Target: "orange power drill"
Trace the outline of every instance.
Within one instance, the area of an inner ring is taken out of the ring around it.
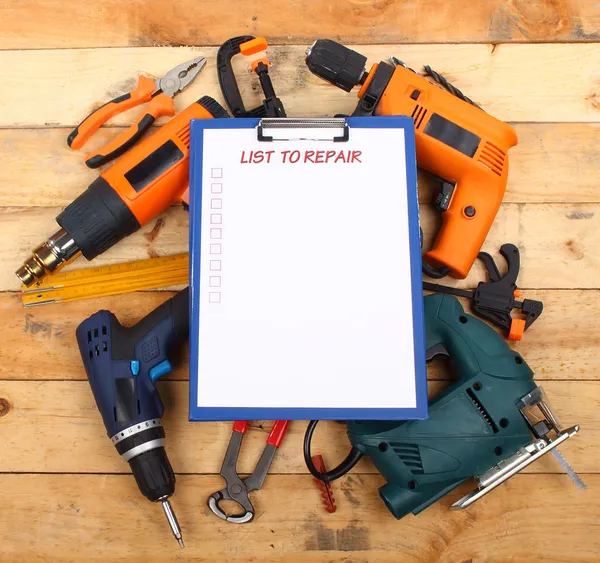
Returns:
[[[204,96],[175,117],[109,167],[77,198],[55,218],[60,228],[35,250],[32,254],[15,273],[27,287],[82,254],[87,260],[91,260],[137,230],[176,201],[188,202],[190,123],[191,119],[199,119],[229,117],[225,109],[211,97]]]
[[[432,249],[423,255],[423,272],[431,277],[439,278],[449,274],[457,278],[465,278],[477,257],[498,210],[506,188],[508,169],[507,150],[517,144],[517,136],[512,127],[486,113],[429,67],[425,67],[426,76],[418,74],[395,58],[374,65],[366,72],[366,57],[331,40],[317,40],[307,51],[306,64],[311,72],[348,92],[356,85],[361,85],[358,95],[359,103],[352,116],[404,115],[413,117],[415,127],[417,165],[442,179],[442,188],[434,203],[443,213],[443,222]]]

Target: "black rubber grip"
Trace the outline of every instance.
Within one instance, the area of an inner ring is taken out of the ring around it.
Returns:
[[[140,226],[136,218],[112,187],[100,176],[76,199],[59,214],[56,219],[57,223],[68,232],[80,249],[87,260],[91,260],[111,247],[126,236],[138,230]]]
[[[96,154],[85,161],[85,163],[90,169],[95,169],[106,164],[120,156],[133,147],[155,122],[155,117],[150,114],[145,114],[139,122],[137,131],[127,140],[117,148],[111,152],[105,155],[101,154]]]
[[[438,268],[433,267],[423,260],[422,265],[422,272],[429,277],[433,279],[440,279],[450,274],[451,272],[450,268],[446,267],[447,266],[442,266]]]
[[[215,118],[230,118],[230,116],[224,107],[220,104],[213,98],[209,96],[204,96],[199,99],[197,103],[201,105]]]
[[[173,495],[175,488],[175,475],[167,456],[164,448],[160,447],[144,453],[130,460],[129,463],[141,493],[148,499],[153,502]]]
[[[256,38],[250,35],[245,35],[232,38],[223,43],[219,48],[217,54],[217,73],[220,87],[222,94],[229,109],[234,117],[246,117],[246,111],[231,63],[231,58],[240,52],[240,45]]]

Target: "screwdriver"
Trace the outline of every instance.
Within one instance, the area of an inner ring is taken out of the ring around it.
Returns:
[[[170,372],[172,368],[169,359],[173,351],[189,338],[189,293],[187,288],[161,305],[132,327],[123,327],[112,312],[104,310],[98,311],[80,324],[76,331],[77,342],[89,382],[108,435],[121,457],[128,462],[141,493],[152,502],[160,502],[172,532],[180,547],[184,547],[179,524],[168,499],[174,494],[176,479],[165,450],[165,432],[161,421],[163,406],[155,384],[158,378]]]

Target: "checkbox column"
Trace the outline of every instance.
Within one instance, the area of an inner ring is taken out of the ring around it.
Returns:
[[[221,283],[222,259],[223,246],[221,242],[223,235],[222,227],[223,221],[223,185],[222,181],[223,175],[223,168],[211,168],[210,201],[210,239],[209,250],[211,257],[209,261],[209,269],[211,273],[209,277],[209,287],[212,289],[209,292],[209,303],[217,304],[221,303]]]

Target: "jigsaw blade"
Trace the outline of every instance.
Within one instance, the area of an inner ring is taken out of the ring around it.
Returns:
[[[587,490],[587,486],[558,449],[559,448],[554,448],[551,452],[562,468],[567,474],[578,488],[582,490]]]

